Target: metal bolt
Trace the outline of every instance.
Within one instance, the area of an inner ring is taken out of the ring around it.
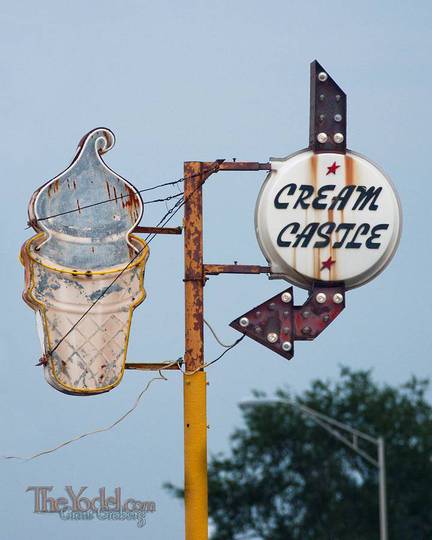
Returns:
[[[312,331],[311,327],[307,326],[306,326],[302,329],[302,333],[305,335],[310,335]]]
[[[342,115],[340,114],[335,114],[334,116],[334,120],[337,122],[341,122],[342,120]]]
[[[324,293],[321,292],[316,295],[316,301],[320,304],[322,304],[326,302],[327,298],[325,293]]]
[[[267,334],[267,341],[271,343],[276,343],[278,340],[278,334],[273,332],[271,332]]]
[[[323,132],[322,132],[317,135],[317,139],[319,143],[323,144],[327,142],[328,138],[327,134]]]
[[[303,319],[304,318],[306,319],[309,318],[310,314],[310,312],[306,310],[302,312]]]
[[[246,317],[242,317],[239,322],[240,326],[245,327],[247,327],[249,324],[249,319]]]
[[[319,81],[324,82],[328,79],[328,77],[327,73],[323,72],[320,72],[318,75],[318,77]]]
[[[336,133],[333,138],[334,142],[338,144],[342,143],[344,141],[344,137],[342,133]]]
[[[335,293],[333,297],[333,302],[336,304],[341,304],[343,302],[344,298],[342,294],[340,293]]]
[[[255,330],[257,333],[261,333],[262,329],[260,326],[256,326],[255,329]]]
[[[288,292],[284,292],[283,294],[282,292],[281,298],[282,302],[286,303],[290,303],[292,300],[292,295]]]
[[[324,322],[328,322],[330,318],[329,314],[324,314],[322,318],[322,319]]]
[[[282,343],[282,348],[285,352],[289,352],[292,348],[292,346],[291,342],[287,341],[286,341]]]

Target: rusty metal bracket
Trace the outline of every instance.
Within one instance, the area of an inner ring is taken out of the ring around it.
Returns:
[[[326,152],[331,152],[346,153],[346,125],[347,103],[346,94],[319,63],[315,60],[311,64],[310,95],[310,134],[309,139],[310,149],[317,153]]]
[[[294,354],[294,341],[299,340],[313,340],[336,318],[345,307],[345,288],[341,286],[330,286],[316,285],[303,305],[294,307],[293,288],[290,287],[232,321],[230,326],[287,359],[291,359]]]
[[[204,264],[204,273],[207,275],[218,275],[222,273],[239,274],[251,274],[270,273],[270,266],[250,265],[246,265],[234,264],[230,265],[222,264]]]
[[[179,359],[178,363],[169,362],[155,363],[125,363],[125,369],[134,370],[154,371],[167,370],[180,370],[183,360]]]
[[[162,227],[140,226],[136,226],[133,230],[133,232],[138,233],[151,233],[156,234],[177,235],[182,235],[182,227]]]
[[[254,162],[241,162],[233,161],[229,162],[222,160],[217,160],[218,166],[217,171],[250,171],[267,170],[271,170],[271,163],[267,162],[266,163]],[[203,164],[205,172],[212,168],[215,164],[215,162],[204,162]]]

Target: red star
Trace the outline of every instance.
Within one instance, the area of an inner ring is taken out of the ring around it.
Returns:
[[[330,174],[336,174],[336,170],[341,167],[339,166],[341,165],[337,165],[334,161],[332,165],[327,167],[328,171],[327,170],[326,176]]]
[[[321,271],[325,269],[327,269],[330,271],[332,265],[337,261],[333,260],[332,260],[331,256],[325,261],[323,261],[321,262],[322,266],[320,270]]]

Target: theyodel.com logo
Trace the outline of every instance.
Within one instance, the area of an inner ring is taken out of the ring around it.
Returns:
[[[143,527],[146,523],[146,515],[156,511],[156,505],[154,501],[143,501],[132,498],[128,498],[123,501],[121,487],[114,488],[114,495],[107,496],[106,487],[99,488],[97,496],[83,496],[88,488],[82,485],[77,491],[71,486],[65,486],[65,496],[54,497],[52,493],[53,486],[28,486],[26,492],[34,492],[34,513],[43,514],[58,514],[61,519],[67,521],[80,521],[97,519],[101,521],[136,521],[138,527]]]

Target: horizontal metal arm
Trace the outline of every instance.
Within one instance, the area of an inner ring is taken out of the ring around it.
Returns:
[[[152,371],[167,370],[179,370],[182,362],[181,358],[177,363],[172,362],[152,363],[125,363],[125,369],[136,370]]]
[[[136,226],[133,230],[133,232],[138,233],[148,233],[159,234],[178,235],[182,235],[182,227],[162,227],[142,226]]]
[[[231,264],[233,265],[217,264],[204,264],[204,273],[207,275],[218,275],[222,273],[243,274],[252,274],[269,273],[270,271],[270,266],[249,265]]]
[[[348,439],[337,431],[330,427],[326,422],[321,420],[314,415],[309,413],[300,406],[299,405],[299,409],[321,427],[332,435],[344,444],[349,447],[357,453],[370,463],[379,469],[379,464],[377,460],[364,451],[359,448],[356,444]]]
[[[350,433],[356,436],[374,444],[378,445],[378,439],[373,437],[350,426],[346,424],[340,422],[324,414],[314,410],[309,407],[299,403],[294,403],[293,405],[301,409],[305,412],[311,416],[313,416],[325,421],[326,422]]]

